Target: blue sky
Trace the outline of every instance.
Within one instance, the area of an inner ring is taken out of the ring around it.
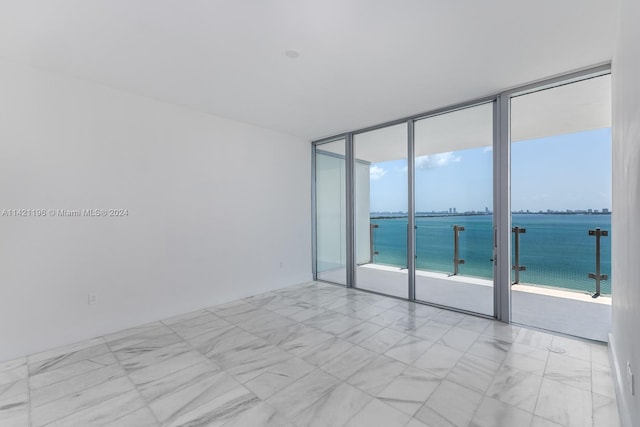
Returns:
[[[544,210],[611,209],[611,129],[596,130],[512,143],[512,210]],[[490,146],[451,153],[443,153],[416,159],[416,211],[444,211],[454,207],[459,212],[492,209],[492,153]],[[384,212],[407,211],[407,190],[406,159],[372,164],[370,169],[371,185],[371,212]]]

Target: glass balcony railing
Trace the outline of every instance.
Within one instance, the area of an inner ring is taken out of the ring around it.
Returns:
[[[376,217],[371,219],[370,228],[370,259],[372,263],[402,268],[407,268],[407,217],[390,217],[380,218]]]
[[[512,228],[512,283],[550,287],[589,293],[594,297],[610,294],[611,246],[608,235],[610,215],[560,215],[532,214],[514,216],[514,224],[520,224]],[[416,270],[438,272],[450,275],[493,279],[492,251],[493,241],[493,219],[491,213],[482,215],[440,216],[416,216]],[[406,217],[371,218],[370,233],[370,263],[406,268],[406,239],[398,238],[402,229],[406,231],[407,223]]]

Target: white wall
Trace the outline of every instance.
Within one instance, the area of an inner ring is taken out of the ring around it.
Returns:
[[[615,281],[612,291],[613,311],[611,340],[614,365],[618,381],[618,403],[621,409],[623,422],[628,426],[640,426],[640,334],[638,330],[640,323],[640,103],[640,28],[640,3],[636,0],[622,0],[620,30],[613,63],[613,176],[612,243],[612,275]],[[627,361],[631,364],[635,379],[635,396],[631,395],[627,382]]]
[[[35,209],[128,208],[129,216],[121,218],[0,217],[0,360],[30,353],[311,279],[310,258],[310,143],[298,138],[220,118],[17,64],[0,63],[0,209]],[[97,305],[86,304],[89,292],[97,294]]]

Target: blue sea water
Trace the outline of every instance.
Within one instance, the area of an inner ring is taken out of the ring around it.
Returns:
[[[606,215],[514,214],[511,225],[526,228],[526,233],[520,235],[520,264],[526,266],[526,271],[520,272],[520,282],[590,292],[595,292],[595,280],[588,278],[588,273],[595,273],[595,236],[588,236],[588,230],[598,228],[611,231],[611,216]],[[492,215],[468,216],[416,217],[416,269],[453,273],[453,225],[465,226],[465,230],[460,233],[460,257],[466,262],[459,266],[459,275],[486,278],[493,278],[492,255]],[[374,250],[379,253],[373,258],[375,263],[406,267],[406,236],[407,218],[382,218],[372,215],[371,223],[380,225],[374,231]],[[601,238],[601,273],[609,275],[609,279],[601,283],[601,294],[611,294],[611,236]]]

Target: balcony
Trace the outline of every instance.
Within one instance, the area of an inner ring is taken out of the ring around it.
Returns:
[[[610,282],[606,272],[610,271],[610,243],[604,229],[598,237],[593,224],[610,224],[610,215],[561,216],[543,215],[526,218],[515,215],[514,222],[524,223],[529,227],[514,227],[513,240],[514,251],[513,282],[511,289],[512,321],[544,329],[600,341],[607,341],[611,318]],[[416,299],[435,304],[488,315],[493,315],[493,292],[491,246],[481,238],[491,220],[490,215],[465,222],[464,227],[457,224],[463,217],[452,216],[433,220],[417,221],[416,240]],[[401,258],[403,254],[389,254],[391,237],[384,234],[399,229],[397,217],[392,220],[373,216],[370,231],[370,260],[359,264],[357,270],[357,282],[363,288],[377,292],[407,298],[407,267],[388,261]],[[548,242],[555,247],[538,244],[553,234],[554,226],[563,233],[558,240]],[[437,259],[424,260],[427,253],[432,255],[438,251]],[[475,242],[468,241],[467,236],[474,236]],[[434,237],[427,239],[425,229]]]

